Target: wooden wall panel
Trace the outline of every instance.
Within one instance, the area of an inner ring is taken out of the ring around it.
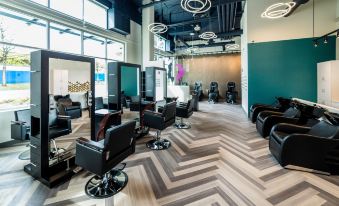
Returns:
[[[210,82],[215,81],[219,83],[220,96],[225,97],[227,82],[232,81],[236,83],[236,89],[239,93],[239,99],[241,96],[241,54],[233,54],[231,55],[218,55],[198,57],[186,58],[182,60],[184,67],[187,71],[184,77],[184,82],[188,82],[191,87],[196,81],[202,81],[205,96],[207,93],[207,89],[209,88]]]

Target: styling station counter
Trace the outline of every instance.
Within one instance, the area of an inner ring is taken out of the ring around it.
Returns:
[[[178,101],[181,102],[187,102],[190,98],[191,100],[190,87],[188,86],[180,86],[174,85],[172,86],[168,86],[167,89],[167,97],[178,97]]]

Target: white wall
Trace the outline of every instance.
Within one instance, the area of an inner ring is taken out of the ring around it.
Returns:
[[[141,65],[142,63],[142,52],[141,33],[141,29],[142,29],[141,25],[138,24],[133,21],[131,21],[131,34],[125,37],[128,41],[126,44],[126,52],[125,56],[126,62],[134,64],[138,64]]]
[[[243,35],[241,37],[241,74],[242,102],[242,107],[246,114],[248,114],[248,57],[247,30],[248,29],[247,18],[248,11],[247,10],[248,7],[246,3],[244,10],[244,12],[241,24],[242,24],[243,31]]]
[[[313,36],[313,9],[312,0],[311,0],[306,4],[299,7],[291,16],[274,20],[265,18],[261,18],[261,14],[266,8],[274,3],[281,2],[281,0],[247,0],[248,12],[248,42],[263,42],[285,40],[292,39],[309,38]],[[336,29],[336,9],[337,5],[336,0],[315,0],[315,36],[321,36]]]

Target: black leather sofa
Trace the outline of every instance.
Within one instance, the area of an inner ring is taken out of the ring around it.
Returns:
[[[273,105],[261,104],[255,104],[251,106],[250,111],[250,120],[253,122],[251,123],[255,123],[260,112],[264,111],[268,111],[285,112],[291,105],[291,101],[293,101],[289,98],[277,97],[275,102]]]
[[[81,103],[79,102],[73,102],[70,97],[69,95],[63,96],[59,95],[55,95],[54,98],[57,104],[58,111],[60,115],[70,116],[72,120],[73,119],[79,118],[82,116],[82,112]]]
[[[271,132],[269,140],[269,150],[279,163],[283,167],[290,165],[301,167],[333,174],[339,174],[339,160],[338,156],[339,152],[339,127],[331,124],[325,121],[321,121],[312,127],[305,127],[288,124],[279,124],[275,125]]]
[[[96,175],[87,182],[85,187],[85,191],[87,195],[93,198],[107,198],[119,192],[127,185],[128,177],[126,173],[122,171],[123,167],[119,169],[113,168],[130,155],[134,153],[135,149],[135,141],[134,132],[136,121],[131,121],[115,127],[108,129],[105,135],[105,139],[98,142],[93,141],[82,138],[77,139],[76,146],[76,152],[75,163],[84,169]]]
[[[226,102],[231,104],[235,104],[238,96],[238,92],[236,91],[235,90],[236,86],[235,82],[228,82],[227,85],[227,90],[225,95],[226,99]]]
[[[31,114],[30,109],[26,109],[22,110],[14,111],[15,121],[11,121],[11,138],[15,140],[21,140],[19,141],[29,140],[30,138],[30,132]]]
[[[175,126],[178,129],[189,129],[191,127],[188,123],[184,123],[183,120],[184,118],[188,118],[193,115],[193,110],[194,100],[188,100],[187,104],[182,102],[180,103],[176,106],[176,116],[180,118],[180,122],[176,123]]]
[[[210,102],[215,103],[219,101],[219,94],[218,83],[216,82],[211,82],[210,85],[210,87],[208,91],[208,98],[209,96],[208,102]]]
[[[323,116],[323,112],[326,111],[321,108],[313,106],[309,106],[298,102],[293,103],[294,106],[285,111],[284,113],[272,111],[264,111],[259,113],[256,123],[257,130],[262,137],[266,137],[269,136],[270,132],[274,125],[281,123],[287,123],[292,124],[312,126],[320,121],[316,119]]]
[[[146,144],[148,148],[155,150],[160,150],[169,148],[171,144],[169,140],[160,138],[161,132],[161,131],[174,124],[175,123],[176,113],[176,102],[172,102],[167,104],[162,108],[162,113],[147,110],[144,112],[143,121],[144,126],[151,128],[157,129],[157,133],[156,138],[150,141]]]

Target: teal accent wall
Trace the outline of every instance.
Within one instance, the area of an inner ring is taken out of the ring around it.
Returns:
[[[124,91],[126,96],[137,96],[138,94],[139,81],[138,76],[138,69],[133,67],[130,67],[122,66],[121,71],[121,90]]]
[[[250,43],[248,46],[248,83],[249,107],[255,103],[265,103],[270,104],[274,102],[276,96],[295,97],[316,102],[317,100],[317,63],[336,59],[336,46],[335,37],[330,37],[327,45],[320,42],[318,48],[314,48],[312,38],[270,42],[258,43]]]

